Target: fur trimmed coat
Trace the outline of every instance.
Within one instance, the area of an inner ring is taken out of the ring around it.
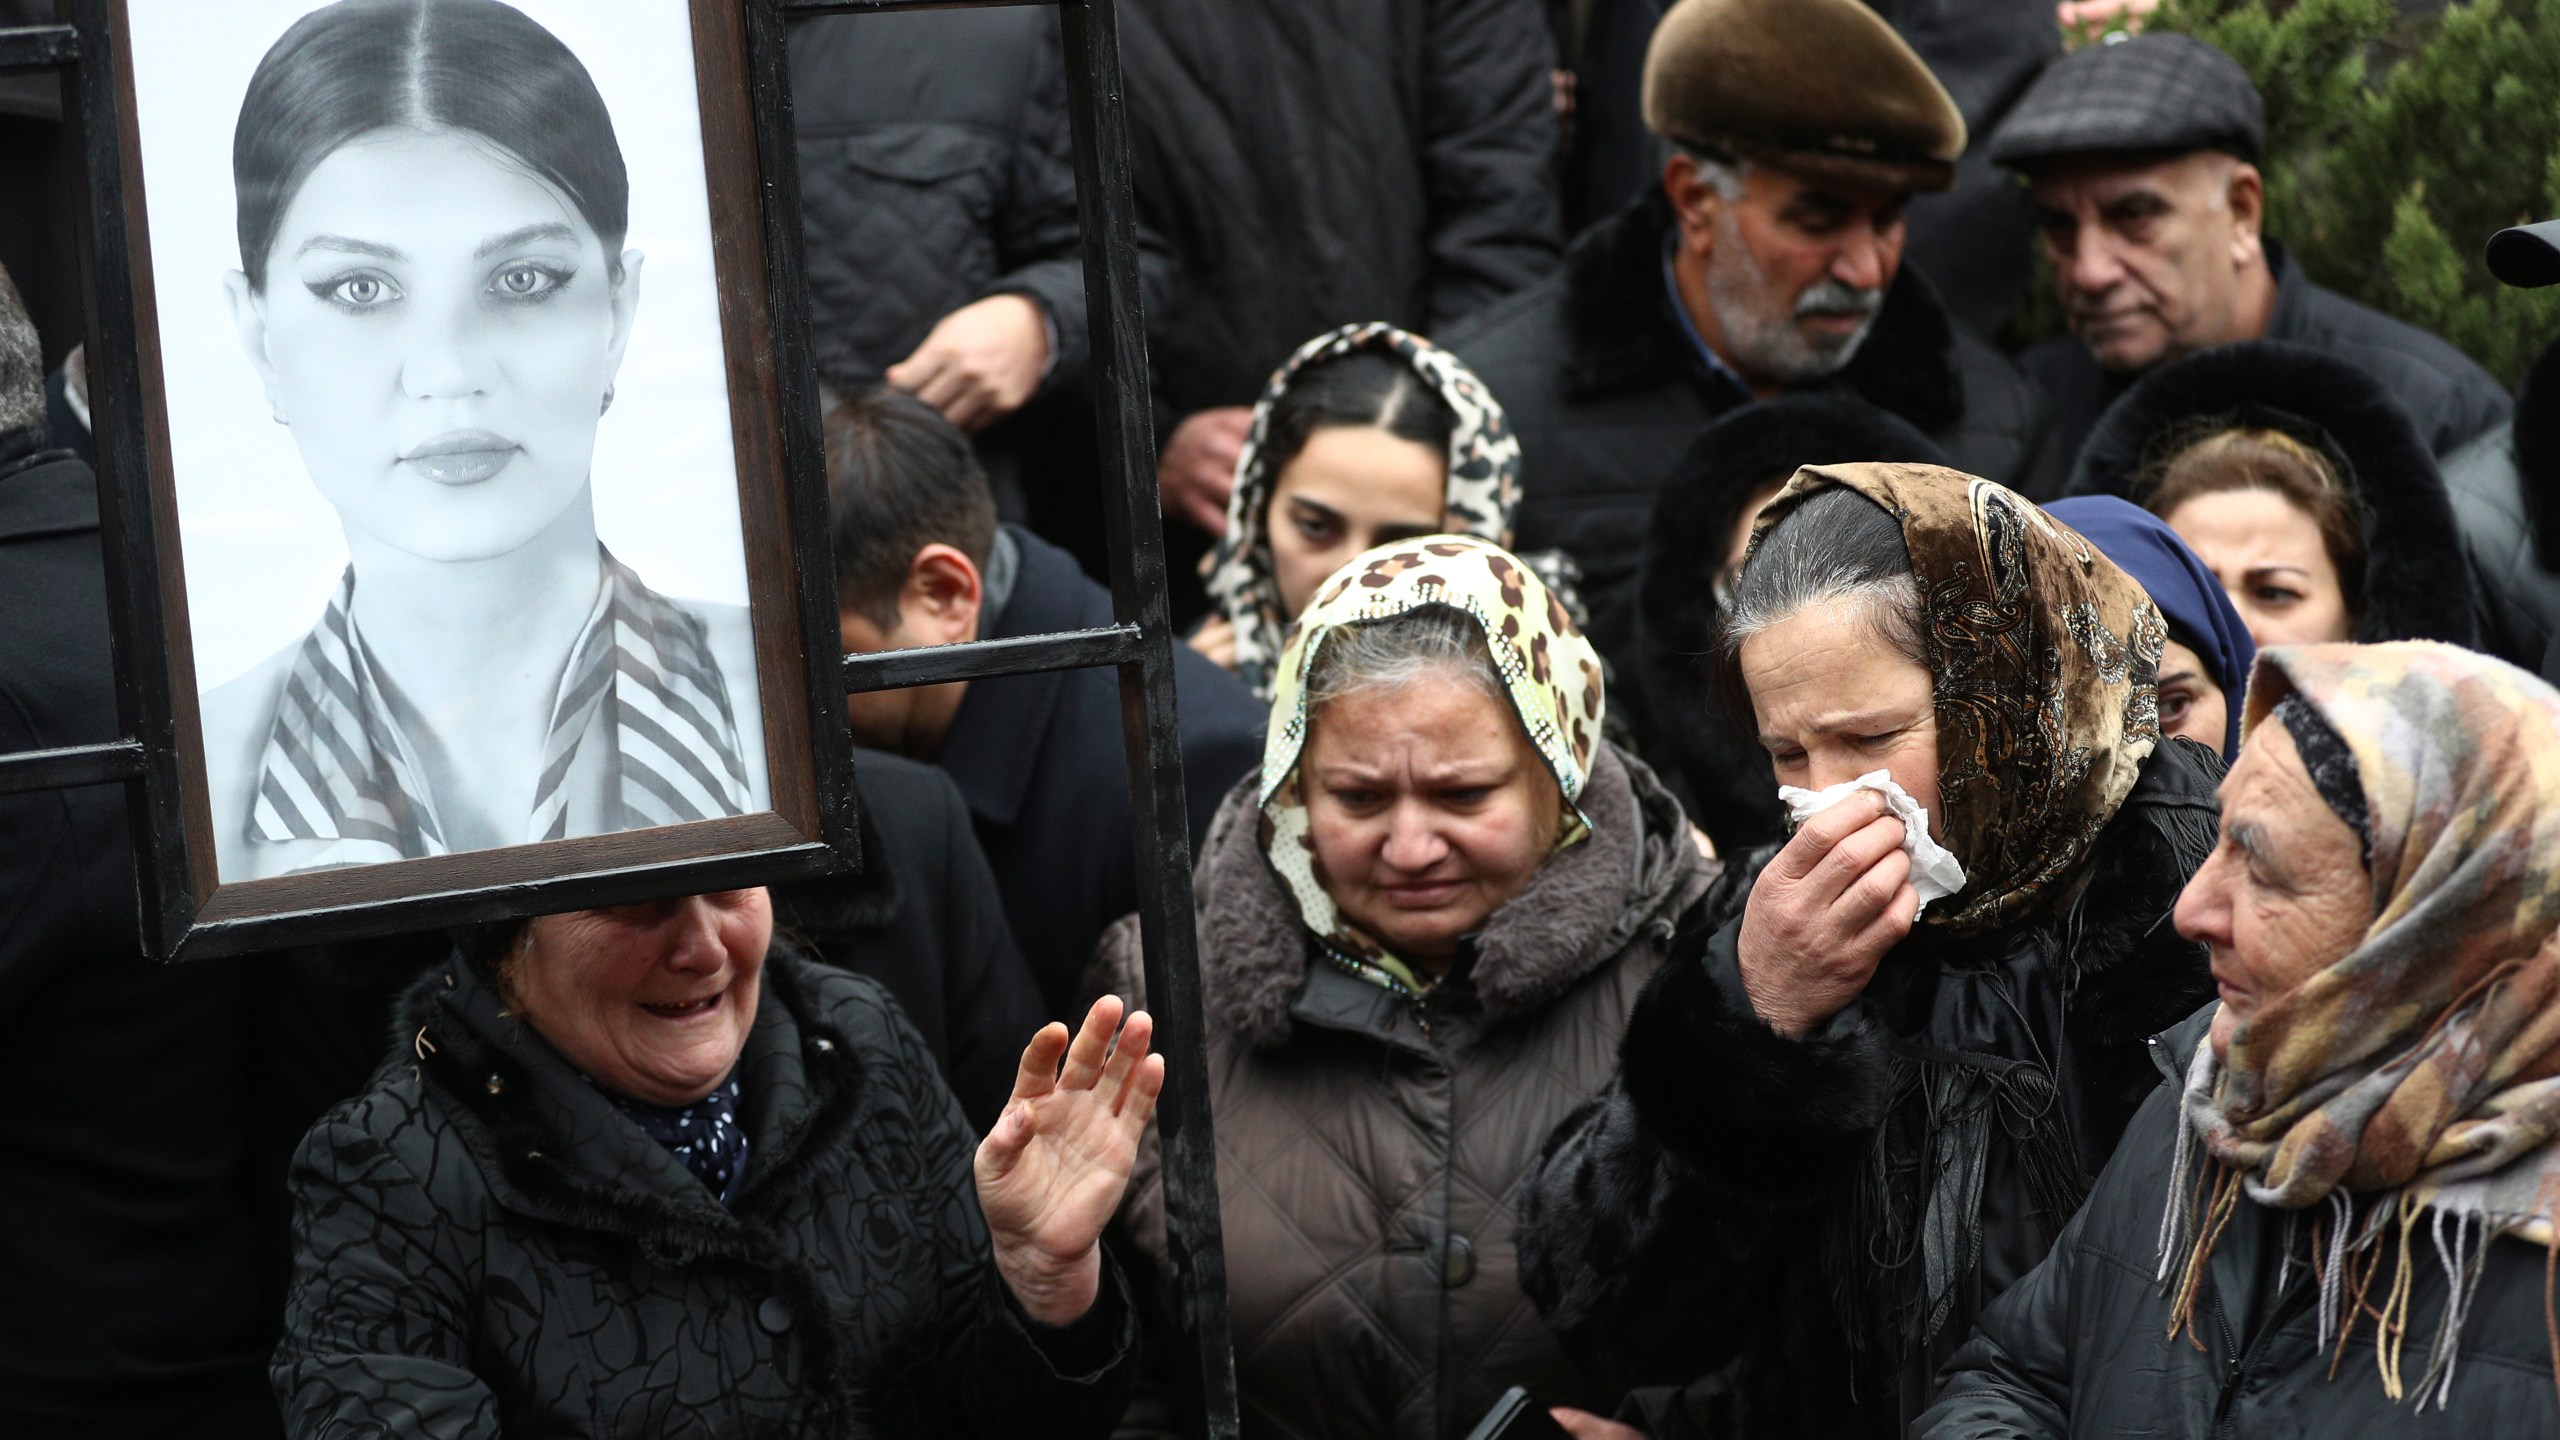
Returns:
[[[975,1141],[925,1047],[877,982],[810,961],[778,945],[763,964],[761,1002],[738,1067],[750,1153],[744,1187],[731,1209],[500,1003],[492,986],[460,959],[429,969],[401,1002],[397,1045],[365,1090],[314,1126],[293,1165],[295,1270],[271,1379],[292,1436],[593,1437],[1100,1436],[1125,1407],[1134,1368],[1134,1321],[1118,1272],[1107,1263],[1102,1299],[1075,1325],[1050,1329],[1025,1319],[996,1275],[971,1173]]]
[[[2152,372],[2113,403],[2088,436],[2066,491],[2070,495],[2106,494],[2141,505],[2149,498],[2149,474],[2166,438],[2225,420],[2272,426],[2330,451],[2361,506],[2366,557],[2361,610],[2350,638],[2361,643],[2421,639],[2479,647],[2480,603],[2476,580],[2445,481],[2416,422],[2360,362],[2289,342],[2257,341],[2205,350]],[[2541,663],[2539,653],[2511,661],[2531,670]]]
[[[2093,851],[2086,886],[2062,911],[1966,940],[1919,932],[1888,955],[1864,995],[1801,1040],[1779,1036],[1753,1013],[1734,956],[1743,900],[1771,850],[1731,873],[1689,917],[1630,1019],[1616,1082],[1557,1128],[1524,1185],[1519,1232],[1522,1284],[1572,1353],[1618,1387],[1645,1387],[1623,1411],[1661,1438],[1897,1436],[1927,1402],[1936,1365],[1965,1340],[1977,1311],[2041,1259],[2155,1079],[2144,1042],[2213,995],[2203,949],[2180,938],[2168,918],[2180,889],[2213,844],[2221,759],[2204,747],[2173,739],[2157,750]],[[2038,1162],[2038,1136],[2061,1142]]]
[[[1523,448],[1523,491],[1515,538],[1520,550],[1564,549],[1580,565],[1591,621],[1586,632],[1619,674],[1636,672],[1633,635],[1638,563],[1656,496],[1707,423],[1750,402],[1733,380],[1708,372],[1671,301],[1664,278],[1664,246],[1674,215],[1657,186],[1619,215],[1594,225],[1571,245],[1562,270],[1439,337],[1473,368],[1504,407]],[[1950,319],[1924,277],[1906,264],[1887,291],[1883,310],[1855,358],[1824,389],[1844,392],[1905,419],[1942,447],[1955,468],[2010,484],[2026,469],[2044,431],[2044,402],[2014,363]],[[1652,743],[1647,718],[1622,705],[1640,743]]]
[[[1257,840],[1260,815],[1251,779],[1232,793],[1213,827],[1195,878],[1229,1302],[1246,1439],[1459,1440],[1514,1383],[1546,1402],[1608,1407],[1616,1395],[1572,1363],[1521,1291],[1512,1229],[1517,1191],[1539,1143],[1561,1116],[1605,1085],[1627,1016],[1682,911],[1710,880],[1676,805],[1641,763],[1604,744],[1581,800],[1594,834],[1556,857],[1466,945],[1452,977],[1416,1001],[1327,965]],[[1149,1139],[1122,1216],[1136,1251],[1163,1274],[1164,1222],[1157,1153]],[[1096,981],[1125,996],[1142,988],[1135,919],[1113,929],[1097,958]]]

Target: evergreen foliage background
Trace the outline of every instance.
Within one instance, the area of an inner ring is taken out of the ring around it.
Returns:
[[[2166,0],[2150,25],[2198,34],[2234,57],[2254,77],[2266,100],[2268,230],[2313,279],[2445,337],[2512,386],[2560,329],[2560,288],[2520,292],[2496,284],[2481,259],[2486,240],[2501,227],[2560,216],[2560,0],[2475,0],[2441,7],[2396,0]],[[2037,285],[2050,309],[2050,276]]]

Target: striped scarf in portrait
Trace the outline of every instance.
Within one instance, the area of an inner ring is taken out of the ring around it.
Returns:
[[[750,794],[728,691],[699,620],[656,593],[606,551],[604,584],[563,670],[546,736],[543,765],[522,840],[526,843],[688,822],[746,811]],[[372,863],[448,853],[423,767],[396,718],[351,612],[355,580],[351,566],[288,674],[263,753],[248,831],[251,842],[336,841],[304,869]],[[606,744],[614,778],[604,824],[571,830],[569,776],[583,748]]]

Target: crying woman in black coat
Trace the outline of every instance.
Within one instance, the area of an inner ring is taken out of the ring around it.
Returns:
[[[1978,1309],[2042,1258],[2153,1080],[2143,1041],[2211,996],[2204,956],[2166,921],[2181,886],[2212,845],[2219,756],[2158,732],[2155,679],[2166,630],[2142,589],[2084,541],[2002,486],[1930,465],[1807,466],[1770,505],[1724,610],[1723,668],[1780,782],[1816,791],[1881,770],[1928,813],[1918,822],[1964,866],[1961,887],[1923,905],[1901,823],[1871,790],[1814,813],[1784,845],[1752,856],[1686,918],[1670,959],[1636,1005],[1611,1088],[1560,1126],[1524,1189],[1520,1243],[1523,1284],[1569,1347],[1636,1394],[1623,1414],[1662,1436],[1898,1435],[1926,1401],[1935,1364],[1962,1342]]]

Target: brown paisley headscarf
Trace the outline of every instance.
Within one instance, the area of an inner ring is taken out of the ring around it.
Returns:
[[[2162,617],[2141,586],[2072,530],[2008,488],[1948,468],[1908,464],[1804,466],[1757,519],[1754,540],[1810,493],[1831,485],[1849,488],[1882,506],[1900,522],[1922,596],[1921,633],[1933,680],[1943,841],[1964,865],[1969,883],[1922,922],[1955,935],[1985,931],[2032,913],[2069,888],[2159,740],[2156,681],[2167,632]]]

